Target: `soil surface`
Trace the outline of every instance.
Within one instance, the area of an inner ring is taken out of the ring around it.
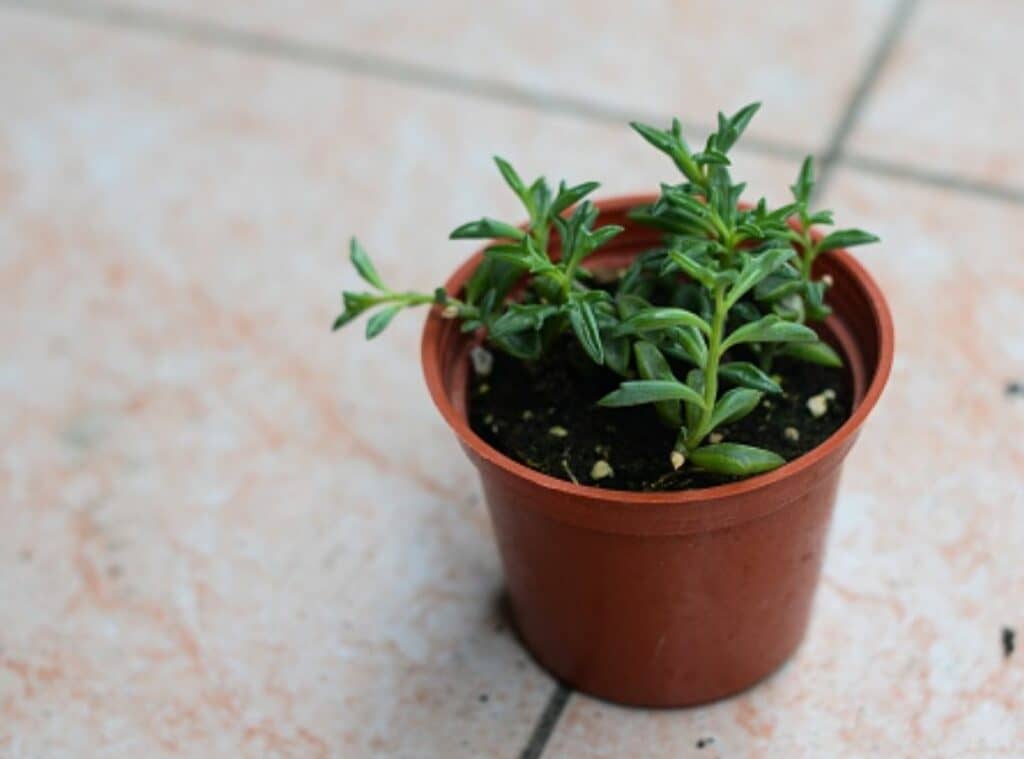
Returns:
[[[612,409],[597,406],[596,401],[619,385],[621,377],[589,361],[576,341],[568,338],[533,365],[495,351],[492,371],[485,377],[474,375],[470,387],[470,424],[474,431],[497,450],[542,473],[582,484],[617,490],[654,491],[708,487],[742,479],[698,470],[688,465],[674,472],[668,459],[677,433],[661,423],[652,406]],[[718,429],[724,440],[771,449],[789,461],[809,451],[829,437],[851,415],[852,387],[845,370],[779,359],[772,372],[780,377],[784,395],[765,395],[759,407],[742,420]],[[824,415],[816,418],[807,407],[807,400],[828,390],[835,392]],[[686,366],[672,366],[677,376],[686,376]]]

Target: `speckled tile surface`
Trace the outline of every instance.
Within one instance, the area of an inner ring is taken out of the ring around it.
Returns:
[[[918,3],[906,30],[896,45],[851,135],[848,147],[852,153],[909,164],[915,167],[1009,187],[1024,194],[1024,153],[1019,142],[1024,129],[1024,83],[1021,79],[1020,29],[1024,28],[1024,5],[1014,0],[982,0],[966,3],[955,0],[927,0]]]
[[[678,18],[707,17],[709,5],[643,5],[630,14],[590,3],[569,22],[541,24],[533,4],[484,11],[447,1],[427,11],[411,5],[172,4],[138,0],[130,18],[75,15],[55,1],[43,13],[0,4],[0,442],[0,756],[513,757],[528,743],[555,686],[510,635],[498,606],[502,577],[473,472],[427,398],[416,356],[421,315],[403,315],[375,344],[328,332],[340,289],[355,283],[343,253],[349,235],[358,232],[387,280],[429,289],[473,247],[445,241],[454,225],[481,214],[519,216],[489,159],[499,152],[529,175],[602,180],[608,194],[653,188],[673,171],[626,128],[581,110],[501,105],[502,91],[458,95],[437,86],[252,47],[251,42],[168,27],[167,15],[418,64],[560,97],[594,79],[602,107],[671,112],[705,123],[720,90],[767,101],[758,135],[815,150],[826,141],[894,6],[881,2],[776,5],[763,33],[734,39],[712,24],[680,45]],[[848,464],[813,626],[796,659],[755,691],[704,709],[658,712],[622,709],[573,694],[543,749],[549,757],[696,756],[1023,756],[1024,659],[1000,648],[1004,625],[1024,636],[1024,396],[1005,389],[1024,380],[1022,205],[843,169],[832,177],[826,200],[844,222],[878,231],[886,242],[859,253],[893,300],[898,355],[890,386]],[[920,2],[855,123],[854,151],[952,172],[947,156],[973,146],[984,152],[964,178],[1012,184],[1017,158],[1009,131],[986,131],[976,118],[1013,124],[1013,82],[972,107],[971,81],[943,93],[935,50],[960,27],[972,62],[998,73],[1010,57],[1005,24],[969,25],[956,3]],[[783,200],[796,163],[747,152],[737,160],[752,190]],[[915,103],[946,97],[940,131],[888,122],[901,90]],[[729,65],[691,72],[721,42],[730,53]],[[1017,9],[1005,2],[977,16],[1010,19]],[[732,24],[754,24],[740,7],[722,10]],[[544,49],[546,65],[510,63]],[[618,66],[620,44],[636,65]]]
[[[711,0],[620,2],[567,2],[554,7],[542,0],[491,3],[451,0],[442,3],[376,2],[347,3],[341,13],[333,3],[320,1],[296,5],[279,1],[254,5],[243,0],[213,3],[196,0],[131,0],[131,6],[156,9],[179,17],[212,21],[235,28],[339,47],[352,52],[450,73],[461,79],[527,89],[546,96],[573,98],[604,109],[678,115],[699,124],[711,124],[717,108],[734,110],[753,100],[764,100],[772,105],[751,129],[752,134],[793,145],[822,148],[858,81],[860,65],[896,3],[891,0],[820,0],[811,6],[796,2],[773,3],[769,12],[740,3],[722,3]],[[826,29],[842,29],[842,34],[822,33]]]

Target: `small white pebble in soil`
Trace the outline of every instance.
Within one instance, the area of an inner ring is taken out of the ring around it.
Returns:
[[[551,436],[560,438],[564,438],[568,436],[568,431],[562,426],[557,425],[551,427],[548,432]]]
[[[786,427],[783,434],[786,439],[792,442],[797,442],[800,436],[799,431],[794,427],[790,426]]]
[[[481,383],[478,388],[478,394],[482,396],[482,395],[486,395],[489,391],[490,387],[488,383]]]
[[[670,462],[674,470],[677,470],[682,467],[686,460],[685,456],[682,452],[673,450],[670,456]]]
[[[602,459],[595,462],[590,473],[591,479],[595,480],[599,480],[614,476],[614,470],[608,462]]]
[[[533,418],[533,412],[530,410],[523,411],[521,416],[522,420],[527,421]]]
[[[723,434],[716,432],[714,432],[709,435],[709,442],[712,444],[716,444],[721,443],[724,438]]]
[[[458,307],[454,305],[449,305],[443,308],[441,312],[441,317],[445,319],[453,319],[457,317],[459,313]]]
[[[832,276],[828,274],[824,274],[821,281],[828,287],[833,286],[834,280]]]
[[[828,399],[824,393],[810,397],[807,401],[806,405],[809,411],[815,418],[819,418],[825,415],[828,409]]]
[[[494,421],[494,418],[492,414],[486,414],[483,420],[486,425],[492,425]]]
[[[492,353],[486,349],[480,346],[476,346],[470,351],[470,356],[474,371],[478,376],[485,377],[489,376],[493,370],[494,358]]]
[[[825,390],[822,394],[827,400],[832,401],[836,399],[836,392],[830,388]]]

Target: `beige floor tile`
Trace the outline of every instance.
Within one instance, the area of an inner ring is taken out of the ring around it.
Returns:
[[[859,118],[848,145],[849,152],[1024,190],[1024,154],[1019,143],[1024,130],[1024,83],[1021,78],[1020,30],[1024,27],[1024,4],[1011,0],[983,0],[967,3],[956,0],[930,0],[919,4],[903,37],[897,44]]]
[[[964,756],[1015,757],[1024,743],[1024,721],[1020,720],[1024,675],[1018,656],[1004,658],[1001,640],[1003,626],[1024,630],[1024,587],[1019,560],[1024,550],[1024,398],[1006,395],[1007,382],[1024,378],[1024,277],[1018,264],[1024,251],[1015,240],[1020,208],[841,171],[826,200],[844,222],[878,231],[885,241],[858,254],[890,297],[896,325],[897,355],[891,384],[848,461],[810,635],[794,660],[761,686],[737,698],[703,708],[674,713],[618,709],[578,695],[572,699],[549,747],[552,757],[682,756]],[[698,750],[697,742],[708,737],[715,743]]]
[[[355,282],[342,253],[349,233],[360,232],[388,280],[431,288],[468,252],[444,239],[456,224],[483,213],[519,217],[488,158],[500,151],[528,172],[606,179],[610,193],[652,187],[672,171],[624,127],[602,127],[277,61],[6,9],[0,12],[5,117],[0,123],[0,319],[0,524],[0,754],[138,756],[480,756],[513,755],[525,741],[553,686],[513,640],[495,609],[501,576],[473,472],[428,401],[415,351],[422,315],[404,315],[372,346],[357,331],[330,336],[338,290]],[[751,185],[780,197],[794,166],[741,155]]]
[[[327,45],[451,73],[473,81],[498,82],[551,96],[579,99],[606,108],[675,115],[702,125],[720,108],[732,111],[755,99],[766,102],[765,115],[753,128],[753,135],[809,149],[824,147],[896,3],[887,0],[827,0],[810,5],[789,0],[766,7],[701,0],[682,2],[575,2],[554,6],[540,0],[511,3],[477,3],[467,0],[421,3],[367,0],[345,3],[317,2],[304,4],[300,13],[292,3],[271,3],[133,0],[133,5],[167,12],[179,17],[204,19],[251,31]]]

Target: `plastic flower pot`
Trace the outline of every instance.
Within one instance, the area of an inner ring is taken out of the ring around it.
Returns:
[[[520,636],[537,661],[565,683],[592,695],[624,704],[664,707],[693,705],[725,697],[751,686],[781,666],[799,645],[807,627],[844,459],[887,382],[893,356],[893,325],[883,294],[865,271],[847,252],[833,251],[817,258],[815,275],[831,274],[835,283],[828,293],[834,312],[820,327],[822,336],[842,354],[855,392],[852,416],[819,447],[773,471],[730,484],[675,492],[615,491],[573,484],[532,470],[487,445],[468,425],[467,404],[472,336],[460,334],[458,323],[430,314],[422,338],[422,363],[432,398],[478,470],[497,539],[513,616]],[[627,219],[628,210],[654,197],[618,197],[599,202],[600,224],[622,224],[627,230],[587,262],[623,266],[635,255],[658,244],[661,234]],[[483,256],[478,251],[446,282],[449,293],[460,292]]]

